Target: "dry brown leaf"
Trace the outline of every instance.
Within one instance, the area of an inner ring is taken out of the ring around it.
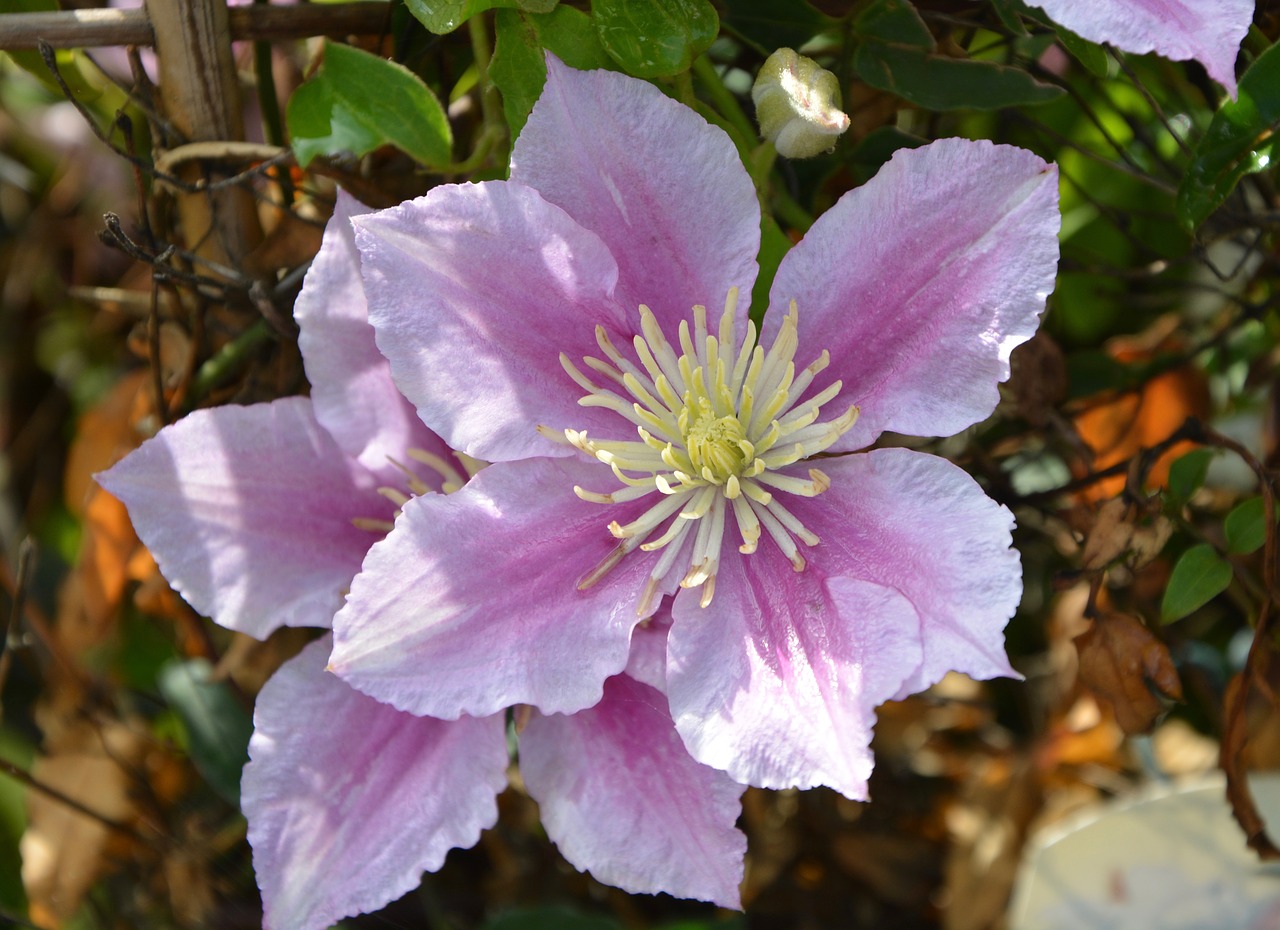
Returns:
[[[1167,646],[1138,620],[1125,614],[1102,612],[1095,619],[1092,627],[1075,639],[1079,654],[1079,675],[1081,682],[1113,708],[1118,724],[1128,733],[1148,732],[1166,708],[1168,700],[1182,700],[1182,686]]]
[[[1014,350],[1010,360],[1011,370],[1009,389],[1015,399],[1015,408],[1019,416],[1035,427],[1043,427],[1048,423],[1055,409],[1067,397],[1068,381],[1065,357],[1060,347],[1047,333],[1040,331],[1030,340]]]
[[[32,919],[42,927],[56,927],[75,912],[91,886],[121,858],[120,853],[132,843],[126,835],[38,790],[26,792],[28,827],[21,840],[22,878],[30,904]],[[36,759],[31,774],[36,781],[69,797],[109,821],[130,825],[136,820],[137,808],[131,796],[131,777],[126,767],[136,764],[142,755],[143,739],[121,723],[104,725],[101,735],[85,736],[78,748]]]
[[[1134,527],[1127,519],[1129,507],[1123,498],[1117,497],[1104,503],[1099,510],[1085,543],[1082,555],[1082,565],[1087,570],[1099,569],[1113,561],[1128,549],[1134,532]]]

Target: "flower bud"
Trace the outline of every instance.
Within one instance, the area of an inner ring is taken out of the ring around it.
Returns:
[[[766,60],[753,86],[752,95],[762,136],[774,144],[779,154],[789,158],[803,158],[815,156],[831,149],[839,136],[850,126],[849,118],[840,108],[840,89],[836,76],[790,48],[779,48]]]

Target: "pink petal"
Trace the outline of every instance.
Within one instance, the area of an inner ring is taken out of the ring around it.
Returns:
[[[768,544],[751,556],[723,557],[714,601],[706,608],[698,607],[698,593],[678,595],[673,610],[675,621],[669,637],[667,683],[672,715],[689,751],[697,760],[726,772],[737,781],[766,788],[829,786],[851,798],[863,800],[873,763],[870,745],[876,706],[894,695],[920,662],[919,621],[909,601],[893,589],[855,578],[827,577],[812,569],[799,574]]]
[[[505,787],[508,760],[503,714],[448,722],[401,713],[352,689],[322,669],[331,643],[325,636],[282,667],[260,692],[255,710],[255,730],[242,780],[242,801],[268,930],[322,930],[343,917],[373,911],[418,886],[422,872],[439,869],[449,849],[470,847],[497,819],[496,795]]]
[[[537,434],[538,424],[555,428],[617,427],[617,414],[576,404],[585,392],[570,379],[560,364],[561,351],[579,366],[584,355],[599,356],[595,333],[598,324],[625,347],[630,341],[623,314],[611,298],[618,268],[600,240],[529,188],[502,182],[437,187],[426,196],[354,221],[379,349],[388,357],[397,386],[416,404],[421,418],[458,450],[487,461],[502,461],[534,455],[565,455],[572,451]]]
[[[340,190],[336,208],[325,230],[322,245],[306,275],[294,309],[300,329],[299,343],[309,381],[316,419],[349,455],[377,474],[386,483],[401,487],[405,478],[387,457],[406,463],[405,450],[417,447],[441,456],[451,455],[447,446],[421,423],[414,408],[400,393],[391,379],[389,364],[376,347],[368,316],[351,218],[371,211]],[[441,478],[428,469],[416,469],[432,490],[440,490]]]
[[[1213,79],[1224,86],[1234,100],[1237,90],[1235,68],[1238,50],[1254,18],[1254,0],[1029,0],[1030,4],[1041,8],[1057,22],[1091,41],[1110,44],[1121,50],[1140,54],[1154,51],[1171,60],[1195,59],[1203,65]]]
[[[823,541],[808,553],[811,568],[821,573],[857,577],[896,589],[910,601],[920,619],[923,661],[897,692],[898,698],[926,688],[952,669],[979,679],[1006,676],[1018,677],[1005,656],[1003,631],[1021,599],[1022,584],[1019,554],[1011,545],[1012,513],[989,498],[965,471],[944,459],[903,449],[889,448],[823,461],[822,466],[833,486],[818,498],[795,501],[792,511]]]
[[[861,406],[860,420],[834,449],[842,452],[868,446],[883,429],[921,436],[948,436],[988,416],[998,401],[997,383],[1008,378],[1010,352],[1034,333],[1057,270],[1057,169],[1022,149],[960,139],[942,139],[920,149],[899,151],[871,182],[843,196],[785,257],[774,282],[764,326],[765,345],[770,344],[791,299],[798,301],[801,366],[827,348],[833,362],[814,387],[842,378],[845,389],[826,409],[842,413],[851,403]]]
[[[539,802],[543,825],[566,859],[579,870],[590,870],[597,880],[633,893],[660,893],[711,901],[723,907],[740,908],[738,886],[742,881],[746,839],[735,827],[744,787],[717,771],[694,761],[680,742],[661,693],[624,675],[608,680],[601,703],[571,716],[533,716],[520,736],[520,768],[529,793]]]
[[[627,311],[638,333],[637,308],[642,302],[654,311],[670,339],[696,303],[718,312],[731,286],[742,289],[744,312],[757,272],[760,214],[755,191],[732,142],[724,132],[646,82],[608,71],[576,71],[548,54],[546,85],[511,153],[511,180],[533,187],[603,239],[620,267],[616,298]]]
[[[377,493],[375,477],[347,457],[315,420],[310,400],[297,397],[246,407],[232,405],[197,411],[169,426],[109,470],[97,476],[101,485],[125,503],[138,535],[153,553],[165,577],[195,609],[226,627],[263,639],[279,626],[328,626],[375,535],[352,525],[353,518],[391,519],[394,507]]]
[[[635,605],[652,556],[634,552],[594,587],[579,592],[577,582],[616,548],[606,527],[610,519],[633,520],[647,500],[612,508],[584,502],[573,493],[576,484],[599,492],[617,484],[608,467],[575,459],[534,459],[490,465],[457,494],[416,498],[405,506],[394,530],[370,552],[335,623],[336,645],[331,666],[354,687],[404,710],[449,719],[463,712],[481,717],[516,703],[532,704],[547,712],[572,712],[598,702],[604,680],[625,667],[631,630],[638,622]]]

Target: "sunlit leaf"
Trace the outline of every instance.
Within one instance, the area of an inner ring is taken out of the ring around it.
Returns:
[[[1280,153],[1274,133],[1280,122],[1280,46],[1272,46],[1253,63],[1240,80],[1237,100],[1226,102],[1217,112],[1204,136],[1196,147],[1193,159],[1179,186],[1177,204],[1179,218],[1186,228],[1195,229],[1227,198],[1244,175],[1268,169]]]
[[[437,34],[446,34],[459,27],[476,14],[494,8],[506,8],[519,9],[535,13],[548,13],[555,7],[559,0],[405,0],[406,8],[430,31]]]
[[[327,41],[321,72],[294,92],[287,107],[287,122],[297,162],[305,167],[315,156],[349,151],[359,157],[383,145],[392,145],[426,166],[441,167],[451,161],[452,136],[446,114],[433,93],[417,76],[402,66],[349,46]]]
[[[1182,554],[1171,573],[1161,606],[1161,618],[1164,623],[1171,623],[1190,614],[1224,591],[1232,582],[1233,572],[1231,565],[1223,559],[1211,545],[1204,543],[1193,546]]]
[[[718,34],[719,20],[714,7],[706,0],[592,0],[592,14],[601,42],[608,53],[628,74],[648,78],[670,76],[687,70],[696,58],[706,50]]]

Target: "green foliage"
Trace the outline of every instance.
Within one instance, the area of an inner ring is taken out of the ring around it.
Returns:
[[[1210,464],[1214,456],[1213,449],[1196,449],[1182,456],[1172,463],[1169,473],[1168,489],[1175,497],[1183,501],[1187,500],[1204,484]]]
[[[1224,591],[1230,585],[1233,575],[1232,568],[1211,545],[1202,542],[1185,551],[1173,568],[1161,605],[1161,620],[1167,624],[1187,616]]]
[[[556,7],[558,0],[404,0],[408,9],[430,32],[437,34],[446,34],[453,31],[475,15],[487,10],[497,8],[518,9],[533,13],[547,13]]]
[[[780,47],[798,49],[820,33],[830,28],[833,22],[803,0],[726,0],[723,4],[724,26],[748,43],[764,57]]]
[[[481,930],[621,930],[621,925],[611,918],[584,914],[573,908],[565,906],[549,906],[543,907],[513,909],[486,923]]]
[[[526,14],[513,10],[499,10],[496,14],[495,53],[490,66],[490,75],[502,95],[504,109],[512,140],[517,137],[541,91],[546,77],[544,49],[549,50],[571,67],[582,69],[608,68],[614,65],[601,44],[589,15],[571,7],[561,6],[547,14]]]
[[[1024,70],[991,62],[954,58],[940,54],[932,34],[913,6],[905,0],[877,0],[855,20],[854,28],[860,40],[854,53],[853,66],[859,77],[870,86],[893,93],[929,110],[977,109],[992,110],[1015,106],[1041,104],[1063,95],[1061,89],[1034,79]]]
[[[709,47],[718,34],[719,20],[714,7],[706,0],[592,0],[592,14],[601,43],[608,54],[629,74],[646,78],[671,76],[688,70],[695,59]]]
[[[315,157],[349,151],[359,157],[383,145],[393,145],[427,167],[443,167],[451,161],[452,135],[446,114],[432,91],[412,72],[398,64],[345,45],[326,42],[324,64],[320,73],[294,91],[287,109],[287,122],[297,162],[304,167]]]
[[[1194,157],[1179,186],[1177,202],[1178,216],[1187,229],[1195,229],[1229,196],[1244,175],[1268,169],[1280,153],[1277,139],[1273,134],[1280,122],[1280,47],[1272,46],[1257,59],[1240,80],[1238,99],[1224,104],[1215,115],[1207,131],[1196,148]]]
[[[1248,554],[1256,551],[1264,545],[1267,533],[1264,502],[1262,497],[1256,496],[1239,503],[1225,518],[1224,527],[1228,551],[1237,554]]]
[[[210,681],[212,666],[204,659],[170,662],[161,671],[158,682],[160,692],[182,722],[187,739],[187,748],[195,765],[211,788],[231,803],[238,804],[241,769],[247,760],[247,747],[253,728],[251,717],[225,683]]]
[[[27,912],[27,899],[21,880],[21,859],[19,841],[26,827],[25,790],[20,784],[4,775],[0,775],[0,914],[6,913],[25,916]],[[29,771],[34,753],[28,741],[12,729],[0,726],[0,759],[17,766],[24,771]]]

